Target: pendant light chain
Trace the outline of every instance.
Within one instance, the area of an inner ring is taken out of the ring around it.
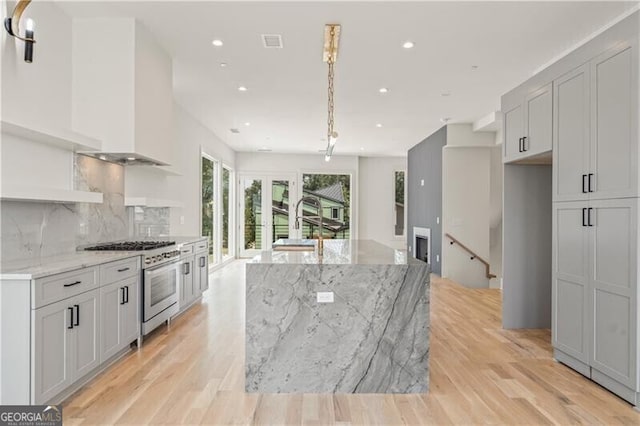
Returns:
[[[330,59],[328,63],[328,118],[327,125],[328,123],[327,138],[328,142],[333,135],[334,131],[334,62]]]

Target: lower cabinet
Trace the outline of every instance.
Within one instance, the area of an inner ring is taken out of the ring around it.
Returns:
[[[195,274],[195,270],[194,266],[195,262],[195,257],[192,255],[182,259],[181,264],[180,287],[179,308],[181,311],[192,303],[199,295],[196,289]]]
[[[564,202],[554,203],[553,230],[553,286],[552,307],[553,311],[552,334],[556,358],[596,381],[636,405],[640,402],[640,388],[638,384],[638,346],[639,338],[638,321],[638,241],[640,237],[638,225],[639,202],[637,198],[597,200],[586,202]]]
[[[128,279],[100,288],[101,312],[101,332],[100,355],[101,362],[104,362],[126,347],[139,336],[138,301],[139,277],[133,277]]]
[[[195,279],[200,293],[208,290],[209,286],[208,276],[209,272],[208,271],[209,267],[208,260],[208,254],[205,250],[205,252],[197,253],[195,258],[196,264],[196,268]]]
[[[34,373],[32,379],[32,400],[34,404],[40,404],[48,401],[74,382],[98,366],[100,362],[98,337],[99,309],[99,290],[95,289],[32,311],[33,321],[33,327],[32,342],[33,346],[32,357],[34,368]]]

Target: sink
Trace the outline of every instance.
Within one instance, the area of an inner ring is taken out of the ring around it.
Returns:
[[[272,249],[275,251],[314,251],[316,246],[316,240],[310,239],[280,239],[272,244]]]

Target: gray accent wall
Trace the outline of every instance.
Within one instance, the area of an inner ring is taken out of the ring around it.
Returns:
[[[442,249],[442,149],[446,144],[447,136],[447,127],[443,127],[413,147],[408,152],[407,193],[407,250],[413,250],[413,226],[431,228],[431,254],[432,272],[441,275]],[[424,187],[420,184],[424,179]],[[440,223],[437,223],[437,218],[440,218]],[[439,257],[439,261],[435,260]]]

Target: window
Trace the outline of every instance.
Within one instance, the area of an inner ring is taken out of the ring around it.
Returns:
[[[394,201],[395,223],[395,236],[403,236],[405,229],[405,171],[394,171],[395,197]]]
[[[232,192],[231,194],[232,173],[230,169],[224,166],[222,168],[222,238],[222,253],[223,259],[233,255],[232,245],[231,247],[229,242],[233,240],[232,235],[231,213],[232,199],[231,201]]]
[[[215,252],[216,246],[215,241],[215,216],[216,212],[215,205],[215,188],[217,163],[204,154],[201,159],[202,163],[201,170],[201,206],[202,210],[201,215],[201,234],[208,237],[209,243],[209,258],[210,264],[215,264]]]
[[[321,231],[323,238],[350,239],[350,216],[351,174],[303,174],[303,196],[315,196],[320,199],[323,211],[323,230],[319,230],[320,223],[318,219],[309,218],[302,221],[302,238],[317,238]],[[304,216],[316,216],[316,208],[311,204],[304,203],[303,210]]]

